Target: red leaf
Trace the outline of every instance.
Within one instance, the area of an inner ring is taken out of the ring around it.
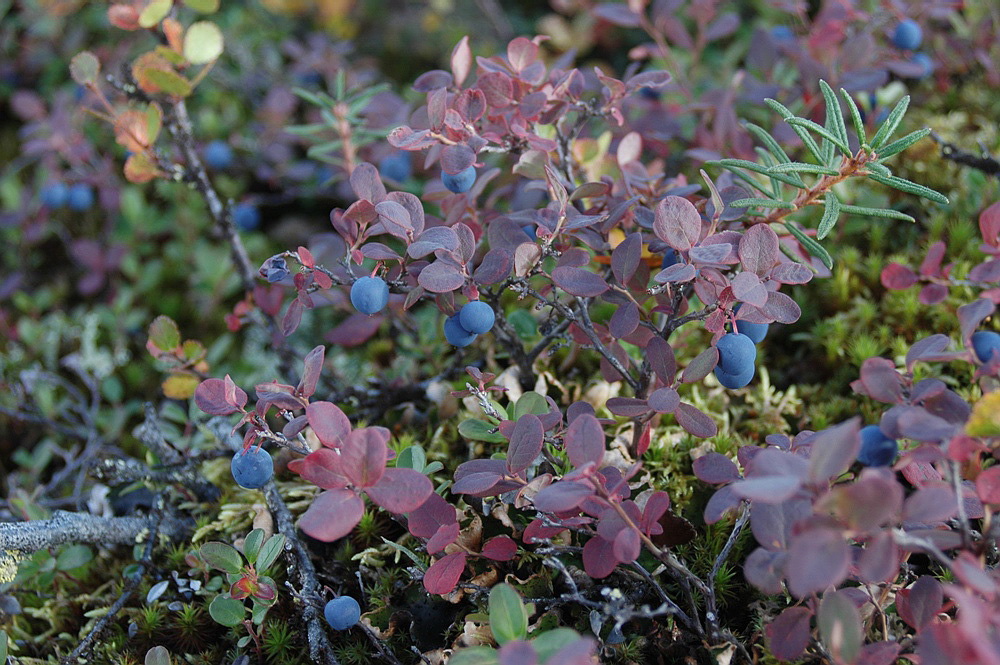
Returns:
[[[467,552],[455,552],[440,559],[431,565],[424,574],[423,581],[424,588],[430,593],[442,595],[450,593],[456,586],[465,568]]]
[[[716,435],[718,431],[715,422],[707,415],[695,407],[686,403],[680,402],[674,412],[674,415],[677,421],[687,432],[696,437],[703,438],[711,437]]]
[[[325,346],[319,345],[312,350],[304,359],[304,367],[302,377],[297,388],[297,392],[304,397],[309,397],[314,394],[323,364],[325,356]]]
[[[693,465],[693,470],[696,477],[704,482],[714,484],[728,483],[739,479],[740,473],[734,462],[724,455],[714,452],[710,452],[694,460]]]
[[[364,512],[364,501],[352,491],[347,489],[327,490],[318,495],[299,521],[299,526],[307,535],[325,542],[332,542],[350,533],[360,520]]]
[[[596,297],[607,291],[609,287],[604,278],[597,274],[585,269],[568,266],[559,266],[552,271],[552,278],[554,283],[569,294],[582,297]]]
[[[377,167],[369,163],[363,162],[356,166],[350,177],[350,183],[353,191],[358,198],[376,204],[384,200],[386,196],[386,190],[380,178]]]
[[[616,558],[614,551],[613,544],[596,535],[586,542],[583,549],[582,557],[586,573],[596,579],[603,579],[612,573],[619,562]]]
[[[511,435],[508,449],[507,462],[508,470],[511,475],[517,475],[526,469],[535,461],[542,449],[544,433],[544,429],[541,420],[534,414],[525,414],[520,417],[515,424]]]
[[[509,277],[513,268],[513,256],[510,250],[505,248],[493,248],[485,255],[473,274],[473,278],[476,283],[485,285],[496,284]]]
[[[861,422],[859,417],[854,417],[842,423],[819,432],[813,439],[810,456],[809,475],[811,480],[817,483],[831,480],[847,469],[856,458],[861,445],[860,434],[859,436]]]
[[[570,461],[574,468],[579,468],[589,462],[593,462],[596,466],[600,466],[605,452],[605,435],[603,429],[595,416],[590,414],[582,414],[574,419],[567,429],[564,440],[564,446]]]
[[[622,397],[615,397],[608,399],[606,405],[609,411],[618,416],[631,418],[643,416],[648,413],[650,409],[646,400],[642,399]]]
[[[328,448],[322,448],[313,452],[304,458],[289,463],[289,468],[300,475],[304,479],[324,489],[333,489],[347,487],[348,479],[342,475],[340,468],[340,454]]]
[[[506,536],[497,536],[486,541],[483,546],[481,553],[484,557],[497,561],[510,561],[515,557],[517,548],[516,542]]]
[[[461,86],[471,69],[472,61],[472,57],[471,50],[469,46],[469,37],[466,35],[459,41],[453,49],[450,62],[455,85]]]
[[[884,287],[891,290],[903,290],[911,287],[918,281],[918,275],[909,268],[898,263],[891,263],[882,270],[881,277],[881,282]]]
[[[681,251],[686,251],[690,249],[698,242],[701,232],[701,217],[694,205],[686,199],[676,196],[666,196],[657,206],[655,211],[653,229],[658,238],[662,240],[675,249]]]
[[[404,513],[414,510],[423,504],[433,491],[433,485],[427,476],[412,469],[389,468],[385,470],[379,483],[365,490],[372,501],[387,511],[394,513]]]
[[[1000,201],[992,204],[983,211],[979,217],[979,225],[982,236],[985,242],[994,247],[1000,247]]]
[[[444,293],[454,291],[462,287],[465,283],[465,277],[457,267],[448,262],[438,260],[423,268],[418,277],[418,283],[425,289],[433,293]]]
[[[625,285],[631,278],[640,263],[642,251],[642,237],[640,233],[634,231],[613,249],[611,259],[612,271],[620,284]]]
[[[440,528],[457,522],[456,508],[441,496],[432,492],[419,507],[411,512],[408,517],[408,530],[415,536],[423,538],[431,538]]]
[[[681,383],[690,383],[699,381],[708,375],[718,363],[718,349],[714,345],[708,347],[704,350],[689,363],[682,373],[681,378]]]
[[[577,508],[583,501],[594,494],[593,488],[586,484],[563,480],[552,484],[538,492],[533,499],[536,509],[546,512],[561,513]]]
[[[1000,466],[993,466],[981,473],[976,479],[976,490],[978,496],[983,503],[994,504],[1000,504]]]
[[[248,398],[246,393],[237,387],[227,397],[227,388],[225,380],[214,378],[203,381],[197,388],[194,395],[196,405],[204,412],[211,415],[228,415],[238,411],[246,403]]]
[[[911,587],[897,591],[896,596],[896,604],[897,612],[902,620],[915,629],[922,629],[936,617],[944,603],[943,590],[939,582],[929,575],[920,576]]]
[[[851,550],[841,534],[837,531],[826,529],[814,529],[795,536],[789,549],[789,560],[786,567],[789,590],[795,596],[800,598],[838,584],[846,578],[851,558]]]
[[[673,350],[669,343],[660,337],[653,337],[649,341],[645,349],[646,357],[657,377],[660,381],[669,386],[673,384],[675,380],[676,368],[676,361]]]
[[[343,441],[340,447],[342,457],[341,466],[342,471],[357,488],[367,488],[377,484],[383,475],[388,457],[388,449],[385,438],[377,428],[364,428],[351,432]]]
[[[786,609],[765,628],[769,648],[776,658],[783,661],[789,661],[796,660],[803,654],[811,639],[810,622],[813,613],[806,607],[791,607]]]
[[[745,270],[755,273],[762,277],[768,274],[777,262],[779,254],[779,244],[777,235],[767,224],[756,224],[746,231],[739,243],[738,255]]]
[[[311,403],[306,408],[306,416],[317,437],[323,445],[330,447],[339,447],[351,432],[351,424],[346,414],[331,402],[320,401]]]
[[[474,164],[476,156],[474,151],[466,144],[447,145],[442,151],[440,159],[441,169],[444,173],[454,175],[464,171]]]

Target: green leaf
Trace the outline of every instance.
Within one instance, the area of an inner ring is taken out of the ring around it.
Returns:
[[[171,9],[173,4],[172,0],[152,0],[143,10],[139,16],[139,26],[146,28],[151,28],[155,26],[168,15]]]
[[[795,172],[825,175],[839,175],[839,170],[832,167],[799,162],[790,162],[788,163],[778,164],[769,168],[766,173],[770,174]]]
[[[559,650],[582,638],[575,630],[566,627],[562,627],[547,631],[539,635],[531,641],[538,655],[539,663],[544,663]]]
[[[847,102],[853,125],[860,144],[865,144],[867,139],[863,121],[858,107],[853,97],[845,89],[840,88],[841,95]]]
[[[905,179],[894,176],[886,177],[870,173],[867,178],[905,192],[942,204],[949,204],[949,199],[942,194],[932,189]]]
[[[796,210],[795,205],[789,202],[775,199],[753,198],[743,198],[729,203],[733,207],[757,207]]]
[[[100,63],[96,57],[90,51],[83,51],[72,58],[70,65],[70,71],[72,79],[78,84],[84,86],[96,84],[100,69]]]
[[[245,607],[243,603],[228,596],[219,595],[214,598],[210,604],[209,611],[212,618],[221,625],[231,627],[239,625],[243,622],[245,613]]]
[[[818,257],[828,269],[832,269],[833,265],[832,257],[829,254],[816,240],[808,236],[792,222],[788,222],[784,224],[788,230],[806,249],[812,256]]]
[[[887,145],[877,153],[879,160],[890,157],[908,148],[931,133],[931,128],[925,128],[915,131]]]
[[[743,124],[747,130],[763,143],[774,157],[777,164],[784,164],[792,161],[784,150],[774,138],[762,128],[752,123],[747,122]],[[806,185],[800,178],[794,177],[795,182],[791,183],[798,187],[805,189]]]
[[[8,636],[5,630],[0,630],[0,663],[7,663],[8,647]]]
[[[397,456],[395,464],[397,468],[406,468],[415,470],[422,473],[426,464],[426,454],[422,447],[418,445],[411,445],[402,450]]]
[[[176,72],[171,70],[166,69],[146,68],[143,72],[143,76],[152,84],[167,94],[179,97],[186,97],[190,95],[192,91],[192,87],[191,82]]]
[[[264,530],[258,528],[251,531],[244,541],[243,553],[250,565],[255,563],[264,538]]]
[[[741,168],[767,176],[788,184],[798,187],[802,181],[797,176],[793,177],[788,175],[771,173],[769,167],[746,160],[729,158],[725,158],[717,161],[718,164],[729,169],[737,168]]]
[[[896,105],[879,128],[871,142],[872,148],[877,152],[880,147],[884,144],[895,131],[902,120],[909,105],[910,98],[907,94]]]
[[[171,659],[169,651],[163,646],[157,646],[153,647],[147,651],[144,660],[144,665],[171,665]]]
[[[76,544],[65,548],[59,553],[55,564],[57,569],[61,571],[66,571],[75,569],[85,565],[93,559],[93,553],[86,545]]]
[[[180,333],[176,323],[169,317],[165,315],[160,315],[150,324],[149,331],[149,341],[158,349],[165,352],[172,351],[180,345],[181,341]]]
[[[224,543],[214,541],[203,544],[200,549],[200,554],[207,564],[213,568],[221,570],[226,573],[235,574],[239,573],[243,566],[243,559],[239,552],[232,546]]]
[[[537,392],[533,391],[526,392],[517,400],[514,411],[513,420],[517,420],[522,416],[527,414],[542,415],[549,413],[549,406],[544,396]]]
[[[824,80],[820,79],[819,86],[824,97],[826,108],[826,120],[827,128],[840,140],[846,150],[850,155],[848,137],[840,105],[834,92],[830,86]]]
[[[484,421],[476,419],[468,419],[460,423],[458,430],[460,435],[466,439],[474,441],[481,441],[489,443],[503,443],[507,441],[502,435],[495,431],[495,427]]]
[[[842,213],[896,219],[911,222],[916,222],[914,218],[900,211],[889,209],[883,209],[841,204],[840,209]]]
[[[497,653],[494,649],[484,646],[477,646],[461,649],[455,652],[448,660],[448,665],[497,665],[498,661]]]
[[[525,639],[527,635],[528,616],[520,596],[512,586],[506,583],[501,583],[494,586],[490,593],[489,604],[490,628],[497,643],[502,646],[508,642]]]
[[[537,322],[531,314],[523,309],[516,309],[507,317],[509,322],[519,337],[523,340],[528,340],[534,338],[538,331],[538,327]]]
[[[850,156],[851,152],[847,143],[836,136],[824,127],[806,118],[793,117],[785,120],[788,124],[808,129],[827,140],[838,148],[846,155]]]
[[[272,566],[283,551],[285,540],[285,536],[281,534],[275,534],[262,545],[257,556],[256,568],[258,573],[262,573]]]
[[[216,60],[223,53],[224,41],[222,33],[215,24],[207,21],[200,21],[190,26],[185,34],[183,48],[183,52],[186,59],[193,64],[205,64]]]
[[[184,4],[197,12],[209,14],[216,12],[219,8],[220,0],[184,0]]]
[[[878,162],[869,162],[865,164],[865,168],[868,172],[885,177],[890,177],[893,175],[889,168]]]
[[[839,218],[841,210],[841,205],[838,197],[831,189],[825,195],[824,213],[817,230],[817,240],[822,240],[830,233]]]
[[[851,663],[856,661],[861,649],[864,639],[861,617],[855,605],[843,591],[825,593],[818,608],[817,619],[820,635],[824,645],[833,656],[836,662]]]
[[[793,129],[803,142],[812,155],[819,161],[823,161],[823,154],[819,147],[808,131],[801,127],[791,124]],[[786,122],[795,117],[785,106],[773,99],[768,98],[764,100],[766,104],[780,115]]]

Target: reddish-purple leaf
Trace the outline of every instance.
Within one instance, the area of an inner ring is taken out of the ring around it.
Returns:
[[[607,291],[609,287],[604,278],[593,272],[580,268],[568,266],[560,266],[552,270],[552,281],[559,287],[571,295],[583,297],[596,297]]]
[[[453,77],[449,72],[442,70],[430,70],[420,75],[412,85],[412,89],[417,92],[425,93],[440,88],[445,88],[451,86],[453,81]]]
[[[940,611],[944,603],[943,589],[940,583],[930,575],[923,575],[909,588],[896,591],[896,607],[899,617],[910,626],[919,630],[923,628],[933,620]]]
[[[847,665],[855,663],[862,646],[864,635],[860,613],[846,590],[826,592],[820,603],[817,615],[817,622],[823,643],[830,653],[835,663]]]
[[[386,190],[380,178],[377,167],[369,163],[363,162],[356,166],[350,177],[350,183],[353,191],[358,198],[377,204],[386,198]]]
[[[369,242],[361,247],[361,251],[364,257],[370,259],[383,261],[388,260],[400,260],[401,258],[399,254],[384,244],[376,242]]]
[[[481,551],[482,556],[497,561],[510,561],[515,557],[517,549],[516,542],[507,536],[497,536],[490,539],[485,542]]]
[[[902,402],[903,396],[903,381],[893,362],[883,358],[873,357],[865,360],[862,365],[860,373],[860,379],[851,383],[852,389],[859,394],[866,395],[880,402],[891,404],[898,404]]]
[[[453,49],[451,56],[450,63],[454,81],[457,86],[461,86],[471,70],[472,64],[472,57],[471,50],[469,46],[469,38],[467,34],[459,41]]]
[[[932,283],[924,286],[921,290],[918,296],[918,300],[925,305],[932,305],[937,304],[945,300],[948,295],[948,287],[942,284]]]
[[[847,469],[855,461],[861,444],[859,435],[861,422],[859,417],[854,417],[842,423],[819,432],[813,440],[810,456],[809,477],[813,482],[820,483],[833,479]]]
[[[387,195],[386,199],[403,207],[407,212],[409,216],[409,220],[415,234],[419,235],[424,231],[425,221],[423,206],[419,198],[409,192],[394,191]]]
[[[896,545],[891,532],[887,531],[880,531],[867,542],[858,562],[859,574],[862,580],[872,584],[878,584],[892,581],[899,574],[900,556],[899,549]]]
[[[758,502],[752,503],[750,507],[751,521],[751,530],[755,538],[760,545],[771,550],[786,550],[794,529],[812,515],[812,504],[808,500],[797,498],[792,500],[773,504]]]
[[[731,485],[727,485],[716,491],[709,500],[705,507],[703,515],[704,519],[707,524],[713,524],[721,520],[724,516],[737,508],[740,504],[742,499],[733,491]]]
[[[794,262],[783,262],[775,266],[771,271],[770,276],[771,280],[787,284],[803,284],[809,282],[812,278],[814,274],[808,267],[802,264]]]
[[[432,492],[418,508],[414,510],[408,515],[407,526],[411,534],[418,537],[427,539],[433,537],[442,527],[457,523],[456,508],[438,494]]]
[[[716,264],[726,262],[730,256],[735,256],[732,245],[723,242],[719,243],[709,243],[707,238],[701,245],[694,247],[690,250],[688,255],[692,262],[707,264]]]
[[[445,556],[435,562],[425,571],[423,579],[423,586],[429,593],[443,595],[450,593],[456,586],[465,568],[467,553],[460,551]]]
[[[623,241],[616,246],[612,253],[611,262],[612,271],[620,284],[625,285],[630,280],[638,266],[641,259],[642,249],[642,237],[640,233],[634,232],[627,236]]]
[[[365,488],[375,485],[383,475],[388,457],[388,449],[385,438],[374,428],[363,428],[351,432],[341,444],[342,466],[343,472],[357,488]]]
[[[975,482],[977,495],[983,503],[996,505],[1000,503],[1000,466],[993,466],[980,473]]]
[[[378,330],[385,318],[381,315],[370,316],[360,312],[354,312],[323,336],[326,341],[339,346],[352,347],[362,344],[372,337]]]
[[[468,494],[476,496],[489,496],[492,489],[504,478],[501,474],[491,471],[481,471],[467,474],[461,478],[456,480],[452,486],[451,491],[456,494]]]
[[[322,492],[315,499],[300,519],[299,526],[306,534],[320,541],[331,542],[349,534],[360,520],[364,512],[364,501],[351,490],[345,489],[334,489]]]
[[[958,510],[956,495],[950,487],[940,486],[930,486],[919,489],[906,498],[903,509],[903,521],[925,524],[941,523],[955,516]]]
[[[754,502],[758,502],[770,504],[783,502],[795,494],[801,486],[801,478],[785,475],[774,475],[746,479],[735,482],[729,486],[736,495]]]
[[[718,362],[718,349],[713,345],[708,347],[704,350],[689,363],[682,373],[681,378],[681,383],[690,383],[699,381],[709,374],[715,367]]]
[[[936,241],[930,246],[926,255],[919,269],[919,274],[928,277],[937,276],[940,272],[940,268],[946,249],[946,244],[941,241]]]
[[[969,340],[972,334],[979,326],[983,320],[994,312],[995,308],[994,303],[985,298],[979,298],[971,303],[958,307],[957,313],[961,328],[962,341]]]
[[[641,21],[640,15],[630,9],[628,5],[613,3],[602,3],[592,8],[592,12],[595,16],[618,26],[631,28],[638,27]]]
[[[659,413],[674,413],[680,402],[679,396],[676,390],[670,387],[665,387],[656,390],[649,396],[648,401],[649,408]]]
[[[303,373],[297,388],[297,392],[304,397],[309,397],[315,393],[316,387],[322,368],[325,356],[325,348],[322,344],[314,348],[304,359],[304,366]]]
[[[452,227],[442,226],[436,226],[425,229],[407,249],[407,254],[412,258],[422,258],[440,249],[454,252],[459,249],[459,238]]]
[[[537,510],[545,512],[559,513],[575,509],[586,499],[594,494],[593,488],[588,484],[569,481],[558,481],[539,491],[532,500]]]
[[[649,341],[645,349],[646,358],[657,377],[661,381],[668,386],[673,384],[675,380],[676,370],[676,361],[673,349],[668,342],[660,337],[652,337]]]
[[[797,303],[788,296],[780,292],[774,291],[769,291],[766,304],[761,309],[764,315],[777,322],[789,324],[797,321],[801,315],[801,311]]]
[[[799,598],[821,591],[830,586],[835,586],[845,579],[851,559],[851,549],[839,532],[828,529],[813,529],[794,536],[789,551],[789,559],[786,566],[789,590],[795,596]]]
[[[459,269],[452,264],[444,261],[439,260],[426,266],[420,273],[418,277],[418,284],[431,293],[444,293],[454,291],[462,287],[465,282],[465,278]]]
[[[351,426],[350,421],[340,408],[330,402],[320,401],[309,404],[306,408],[306,416],[317,437],[323,445],[330,447],[339,447],[351,432]]]
[[[472,148],[465,144],[448,145],[442,150],[440,160],[442,171],[447,174],[454,175],[464,171],[474,164],[476,155]]]
[[[373,502],[389,512],[396,513],[405,513],[416,509],[424,502],[433,491],[433,485],[427,476],[413,469],[397,468],[387,468],[376,485],[365,488],[366,492]]]
[[[496,653],[496,657],[497,665],[538,665],[538,655],[535,648],[530,642],[523,640],[515,640],[504,643]]]
[[[605,450],[605,437],[603,429],[595,416],[591,414],[584,413],[573,419],[566,431],[564,442],[564,446],[570,461],[574,468],[579,468],[589,462],[593,462],[596,466],[600,466]]]
[[[680,401],[674,412],[674,416],[678,423],[682,427],[693,436],[701,438],[708,438],[716,435],[718,431],[716,424],[711,417],[701,411],[692,405]]]
[[[444,551],[447,546],[455,542],[458,538],[461,532],[461,526],[456,522],[450,524],[442,525],[427,541],[426,546],[428,554],[433,555]]]
[[[400,126],[392,130],[387,136],[387,140],[393,147],[404,150],[419,150],[431,147],[437,143],[436,139],[432,138],[430,130],[423,130],[415,131],[407,126]]]
[[[867,644],[863,647],[860,656],[854,665],[892,665],[897,662],[898,657],[901,650],[901,645],[895,641],[884,641]]]
[[[629,563],[635,560],[638,556],[641,550],[641,538],[639,532],[635,529],[629,527],[620,530],[616,535],[614,539],[612,548],[615,558],[620,562],[625,563]]]
[[[704,482],[714,484],[728,483],[740,479],[739,471],[734,462],[724,455],[714,452],[710,452],[695,459],[693,463],[693,469],[695,476]]]
[[[768,640],[768,646],[772,654],[780,660],[785,661],[799,660],[811,640],[810,621],[813,613],[806,607],[797,606],[786,609],[765,627],[765,634]]]
[[[768,274],[777,262],[779,254],[779,244],[777,234],[766,224],[757,224],[750,227],[744,234],[739,244],[738,254],[744,270],[752,272],[762,277]]]
[[[488,106],[498,109],[504,108],[510,105],[512,101],[513,91],[513,85],[509,76],[500,72],[488,72],[478,77],[477,87],[483,92]]]
[[[755,273],[744,271],[737,274],[731,281],[733,292],[737,299],[757,307],[762,307],[766,305],[769,293],[761,280]]]
[[[701,217],[694,205],[686,199],[676,196],[668,196],[659,202],[655,211],[653,229],[657,237],[675,249],[681,251],[686,251],[692,248],[700,239],[701,229]]]
[[[333,489],[342,488],[348,486],[348,480],[340,471],[340,455],[329,448],[322,448],[311,453],[303,459],[289,461],[289,469],[297,473],[304,479],[324,489]]]
[[[884,287],[891,290],[902,290],[910,288],[917,283],[918,277],[916,273],[909,268],[898,263],[891,263],[884,268],[881,274],[881,282]]]
[[[743,566],[744,575],[749,582],[763,592],[769,594],[779,594],[783,591],[782,582],[784,575],[784,566],[787,559],[787,552],[769,550],[761,547],[754,550],[746,559]]]
[[[513,268],[513,256],[510,250],[503,248],[494,248],[487,252],[473,274],[473,278],[476,283],[484,285],[491,285],[501,282],[509,277]]]
[[[606,404],[607,409],[617,416],[633,418],[642,416],[649,412],[649,408],[646,400],[634,398],[620,397],[609,398]]]
[[[618,564],[612,543],[598,536],[594,536],[584,544],[582,556],[585,570],[588,575],[596,579],[602,579],[610,575]]]
[[[636,330],[640,322],[639,315],[639,310],[634,302],[629,301],[623,304],[618,307],[608,323],[609,330],[614,338],[621,339],[626,337]]]
[[[304,309],[304,305],[300,299],[296,298],[289,305],[281,321],[281,329],[283,336],[288,337],[296,330],[300,323]]]
[[[195,402],[199,409],[208,414],[224,416],[239,411],[241,406],[246,404],[249,396],[241,389],[237,388],[235,392],[235,399],[227,399],[226,383],[223,379],[211,378],[200,383],[195,392]]]
[[[508,470],[511,475],[517,475],[526,469],[533,463],[540,453],[543,446],[544,428],[540,419],[535,415],[529,413],[519,417],[514,426],[508,449],[507,462]]]
[[[976,265],[969,273],[969,279],[976,282],[990,283],[1000,281],[1000,259],[992,259]]]
[[[979,225],[982,236],[985,242],[994,247],[1000,246],[1000,200],[987,207],[979,216]]]
[[[694,265],[685,263],[676,263],[661,271],[656,274],[653,279],[658,283],[679,282],[686,282],[694,279],[697,275],[697,270]]]
[[[410,237],[414,230],[409,213],[402,205],[394,201],[388,200],[384,200],[376,204],[375,208],[378,214],[379,220],[386,231],[390,234],[396,237],[404,240]]]
[[[944,351],[950,345],[950,337],[939,333],[923,338],[912,345],[906,356],[906,365],[907,371],[911,371],[916,362],[924,358],[931,359]]]

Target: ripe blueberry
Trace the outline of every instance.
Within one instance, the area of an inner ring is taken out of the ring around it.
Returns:
[[[911,57],[910,62],[921,67],[921,73],[915,78],[922,79],[926,78],[932,74],[935,67],[934,62],[926,53],[916,53]]]
[[[462,307],[459,313],[459,322],[462,328],[469,332],[477,334],[485,333],[491,330],[495,322],[495,314],[492,308],[488,304],[481,301],[471,301]]]
[[[372,315],[380,311],[386,306],[389,296],[389,288],[385,281],[379,277],[362,277],[355,281],[351,288],[350,295],[351,303],[358,311],[368,315]]]
[[[671,247],[664,252],[661,265],[661,269],[665,269],[680,262],[680,257],[676,250]]]
[[[85,211],[94,205],[94,196],[93,191],[90,186],[82,183],[78,183],[71,186],[68,191],[67,199],[67,203],[70,208],[76,211]]]
[[[911,19],[904,19],[897,24],[893,33],[892,40],[894,45],[898,48],[904,50],[914,50],[918,48],[922,41],[922,30],[919,24]]]
[[[222,170],[229,168],[232,164],[233,158],[233,153],[229,144],[221,140],[212,140],[206,147],[204,153],[205,161],[211,169]]]
[[[719,366],[724,373],[737,376],[743,375],[749,368],[753,367],[756,356],[756,348],[753,341],[748,335],[741,333],[729,333],[722,336],[718,341],[716,345],[719,352]]]
[[[733,390],[744,387],[750,383],[755,374],[755,367],[752,363],[741,372],[737,373],[727,373],[721,367],[717,366],[714,371],[715,376],[724,387]]]
[[[333,629],[339,631],[346,630],[355,625],[360,619],[360,607],[358,602],[353,597],[347,596],[340,596],[329,601],[324,608],[324,615],[326,620]]]
[[[446,340],[454,346],[462,348],[469,345],[475,341],[477,334],[467,330],[461,325],[459,313],[447,318],[444,324],[444,329]]]
[[[537,233],[535,225],[526,225],[521,227],[522,231],[524,231],[533,242],[537,242]]]
[[[644,86],[639,88],[639,92],[640,96],[647,100],[654,101],[658,101],[661,96],[659,90],[649,87]]]
[[[466,192],[472,187],[476,180],[477,174],[474,166],[469,166],[467,169],[457,174],[442,173],[442,182],[447,189],[454,193],[461,193]]]
[[[251,446],[250,450],[237,452],[232,459],[231,466],[232,474],[237,484],[246,489],[258,489],[264,486],[273,476],[273,461],[269,453],[262,448]]]
[[[269,283],[277,283],[288,277],[290,273],[287,268],[287,264],[284,258],[279,257],[269,261],[266,273],[266,278]]]
[[[411,154],[405,151],[401,151],[385,157],[380,163],[379,168],[382,177],[395,182],[402,183],[408,181],[412,173],[412,161]]]
[[[971,339],[973,348],[976,356],[981,362],[985,363],[989,361],[994,352],[1000,353],[1000,334],[990,331],[980,331],[973,334]]]
[[[749,337],[755,344],[759,344],[768,334],[769,324],[763,323],[753,323],[745,321],[737,321],[738,331],[743,334]]]
[[[69,189],[63,182],[55,182],[47,185],[40,191],[40,198],[43,205],[53,208],[58,208],[66,205],[69,193]]]
[[[894,461],[898,451],[898,445],[896,441],[886,436],[877,425],[870,425],[862,428],[860,432],[861,440],[861,447],[857,459],[864,466],[888,466]]]
[[[260,226],[261,216],[259,211],[255,205],[245,203],[238,203],[233,209],[233,220],[238,229],[245,231],[251,231],[256,229]]]

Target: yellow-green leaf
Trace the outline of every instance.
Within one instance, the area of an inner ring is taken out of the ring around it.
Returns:
[[[164,19],[170,11],[173,4],[172,0],[152,0],[141,13],[139,19],[139,25],[145,28],[150,28],[158,25],[160,21]]]
[[[70,65],[70,73],[74,81],[80,85],[95,84],[100,71],[100,64],[97,58],[90,51],[83,51],[72,58]]]
[[[174,399],[188,399],[193,396],[200,382],[197,376],[189,374],[178,373],[171,375],[163,381],[162,386],[163,393],[167,398]]]
[[[219,0],[184,0],[184,4],[192,9],[201,13],[215,13],[219,8]]]
[[[224,41],[222,33],[214,23],[203,21],[194,24],[188,29],[184,39],[184,57],[193,64],[205,64],[215,60],[222,54]]]

